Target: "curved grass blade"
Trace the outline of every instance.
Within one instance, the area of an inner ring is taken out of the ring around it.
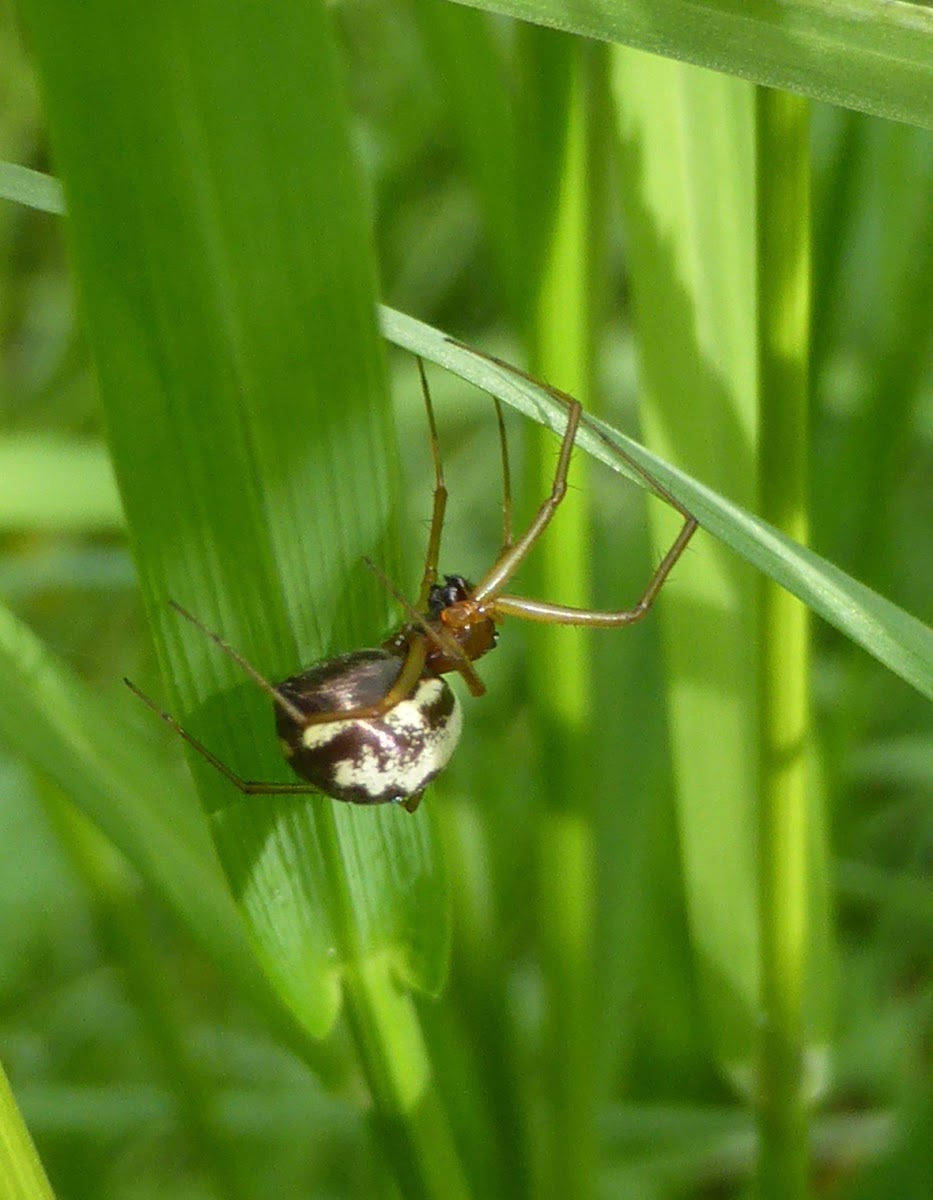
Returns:
[[[813,551],[789,539],[765,521],[662,460],[604,422],[585,415],[577,441],[580,447],[621,474],[633,477],[624,455],[645,468],[698,518],[703,529],[732,548],[740,556],[783,586],[888,668],[924,694],[933,698],[933,631],[916,618],[856,580]],[[388,340],[439,364],[557,432],[565,423],[563,406],[541,387],[512,374],[446,337],[442,332],[398,312],[382,308],[382,329]]]
[[[64,213],[64,193],[59,181],[48,175],[15,163],[0,162],[0,198],[6,199],[36,210],[57,214]]]

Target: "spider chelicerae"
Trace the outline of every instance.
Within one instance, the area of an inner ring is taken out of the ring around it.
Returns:
[[[497,627],[506,616],[553,624],[607,628],[630,625],[645,616],[698,526],[696,518],[641,466],[624,454],[629,467],[685,519],[681,529],[633,608],[614,611],[579,609],[508,594],[505,589],[550,522],[566,493],[568,468],[583,409],[576,399],[548,385],[538,384],[567,408],[567,419],[551,489],[523,534],[515,539],[512,534],[510,477],[504,423],[499,400],[495,400],[503,467],[505,528],[503,547],[497,559],[475,585],[460,575],[438,576],[438,562],[447,498],[435,419],[423,363],[417,359],[428,422],[435,479],[432,517],[420,590],[416,602],[410,606],[378,569],[373,567],[402,605],[408,619],[380,647],[353,651],[321,662],[273,685],[224,640],[174,600],[171,605],[237,663],[272,700],[282,752],[302,782],[286,783],[244,780],[127,679],[127,685],[217,771],[245,795],[322,793],[335,799],[360,804],[398,803],[413,813],[427,786],[448,764],[462,732],[461,708],[444,675],[457,672],[475,697],[486,691],[474,663],[497,644]],[[532,377],[493,356],[483,355],[511,372],[537,383]]]

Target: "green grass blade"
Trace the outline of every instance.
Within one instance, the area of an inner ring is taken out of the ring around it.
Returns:
[[[53,1194],[34,1145],[18,1108],[4,1070],[0,1062],[0,1178],[4,1200],[51,1200]]]
[[[141,905],[137,878],[102,835],[70,803],[62,800],[57,788],[41,785],[36,789],[59,840],[91,898],[94,924],[102,943],[107,946],[133,1005],[149,1051],[158,1063],[165,1085],[170,1089],[191,1152],[198,1156],[220,1200],[247,1200],[248,1192],[237,1170],[220,1126],[213,1065],[199,1057],[190,1043],[187,1027],[179,1018],[175,982],[166,975],[145,907]]]
[[[58,783],[160,893],[177,908],[188,928],[227,961],[227,969],[245,970],[251,954],[222,881],[204,824],[182,793],[165,798],[166,766],[145,744],[129,722],[130,710],[116,711],[48,652],[35,636],[5,608],[0,608],[0,726],[5,742]]]
[[[752,81],[929,128],[933,126],[933,10],[918,1],[890,4],[883,0],[788,0],[778,5],[769,0],[656,0],[648,5],[639,0],[461,0],[467,4],[590,37],[610,41],[727,72]]]
[[[761,636],[759,644],[759,862],[763,1022],[759,1054],[760,1139],[759,1184],[761,1195],[776,1200],[803,1200],[809,1193],[809,1121],[806,1053],[815,1037],[825,1043],[829,1033],[825,997],[831,973],[827,939],[817,960],[813,952],[814,912],[810,903],[810,889],[825,888],[829,869],[824,857],[811,856],[813,814],[820,812],[810,714],[810,660],[807,608],[770,580],[762,578],[760,593]],[[808,536],[808,344],[810,317],[810,170],[809,103],[797,97],[760,88],[757,95],[759,363],[761,384],[761,507],[778,527],[802,542]],[[820,973],[823,995],[814,1024],[807,1021],[808,967]]]
[[[593,639],[585,632],[568,627],[544,626],[530,640],[529,688],[535,715],[535,755],[546,801],[538,835],[538,918],[547,996],[547,1081],[550,1129],[544,1159],[549,1196],[584,1199],[596,1193],[597,1028],[595,923],[598,910],[598,793],[589,736],[594,724]],[[592,169],[597,60],[591,49],[564,38],[562,63],[552,64],[553,102],[546,108],[564,117],[556,142],[563,151],[556,183],[555,211],[532,304],[530,366],[535,373],[559,382],[586,401],[592,389],[594,347],[592,335],[593,278],[599,241],[597,214],[598,172]],[[590,607],[591,506],[586,486],[586,463],[578,459],[570,473],[560,520],[542,543],[527,576],[535,595],[560,596],[563,603]],[[554,475],[554,439],[542,429],[532,442],[536,494],[548,495]]]
[[[710,479],[729,496],[751,506],[756,503],[756,409],[752,91],[745,83],[618,47],[613,54],[613,90],[622,149],[620,183],[629,239],[645,438],[667,458]],[[755,818],[756,775],[755,576],[724,547],[694,542],[671,585],[683,589],[683,602],[660,607],[660,627],[667,670],[666,699],[686,906],[697,977],[721,1069],[748,1071],[756,1043],[759,984]],[[652,547],[657,560],[673,537],[671,514],[651,505]]]
[[[395,453],[387,409],[383,348],[375,328],[373,259],[361,182],[350,147],[349,117],[324,6],[277,3],[241,12],[210,0],[131,12],[102,0],[78,11],[27,5],[71,222],[71,239],[120,485],[158,650],[176,709],[204,741],[246,779],[289,779],[273,736],[269,703],[209,641],[179,623],[167,600],[180,599],[273,680],[328,652],[380,641],[390,601],[359,560],[366,552],[392,573],[398,556],[391,516]],[[437,1101],[415,1011],[397,991],[399,983],[437,991],[446,968],[447,916],[444,881],[425,808],[413,818],[401,811],[362,811],[316,798],[245,801],[200,761],[196,773],[224,868],[269,978],[306,1030],[318,1037],[332,1027],[344,985],[375,1105],[387,1129],[386,1147],[411,1195],[463,1195],[463,1178]]]
[[[64,194],[59,181],[43,173],[14,163],[0,162],[0,197],[37,210],[57,214],[64,213]]]
[[[324,6],[278,2],[241,11],[210,0],[132,11],[101,1],[81,8],[24,4],[43,77],[54,150],[66,190],[72,246],[121,489],[157,647],[176,711],[213,750],[244,777],[287,780],[266,699],[196,631],[182,626],[166,602],[175,597],[224,634],[268,677],[278,679],[324,654],[381,640],[390,600],[360,561],[365,552],[395,574],[394,445],[389,423],[383,352],[375,325],[373,259],[361,182],[351,151],[348,114]],[[307,1031],[319,1036],[330,1029],[346,986],[376,1107],[393,1132],[385,1145],[398,1167],[411,1162],[412,1194],[458,1196],[465,1189],[437,1102],[415,1012],[396,992],[400,982],[436,992],[445,972],[448,934],[445,889],[426,806],[414,818],[401,811],[363,811],[314,797],[246,802],[201,762],[195,771],[222,862],[268,975]]]
[[[95,84],[125,98],[112,122],[84,121],[88,82],[66,37],[38,35],[91,339],[95,347],[117,467],[158,643],[182,713],[241,677],[167,610],[167,597],[179,598],[274,678],[331,649],[365,640],[362,625],[375,614],[378,637],[388,604],[358,562],[363,550],[387,562],[388,499],[383,444],[391,445],[384,404],[382,359],[370,309],[373,281],[358,180],[350,161],[345,127],[334,113],[336,78],[322,17],[266,10],[251,25],[227,18],[214,26],[215,4],[185,6],[171,35],[134,15],[112,27],[111,5],[82,16],[80,39],[97,35]],[[357,814],[310,802],[231,804],[225,788],[208,773],[203,782],[225,866],[280,986],[312,1029],[324,1029],[334,1017],[340,959],[395,947],[402,974],[434,989],[444,965],[443,922],[418,918],[418,906],[445,911],[424,817],[403,823],[396,813]],[[198,733],[246,776],[282,777],[264,697],[242,687],[222,712],[194,723]],[[352,487],[362,478],[379,505],[360,506]],[[209,41],[217,48],[210,66],[194,49]],[[364,600],[343,595],[351,577]]]
[[[791,539],[750,511],[649,451],[603,421],[586,416],[576,443],[584,450],[622,475],[632,477],[621,451],[633,459],[698,516],[703,529],[803,601],[819,615],[865,649],[872,656],[925,695],[933,697],[933,633],[927,625],[850,576],[829,561]],[[382,308],[382,328],[387,339],[446,368],[502,400],[535,421],[559,432],[565,423],[564,408],[543,389],[509,374],[506,370],[472,354],[438,330],[397,311]]]

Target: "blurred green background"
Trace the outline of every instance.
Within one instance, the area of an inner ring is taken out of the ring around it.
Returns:
[[[464,741],[443,778],[429,790],[404,861],[421,871],[415,916],[381,928],[402,978],[432,992],[451,957],[441,995],[373,1017],[359,996],[322,1041],[333,987],[312,1014],[236,968],[250,957],[220,899],[158,887],[162,844],[137,860],[119,853],[119,804],[97,830],[42,755],[53,736],[26,705],[20,742],[11,716],[0,744],[0,1059],[58,1197],[411,1195],[713,1197],[748,1194],[755,1174],[756,852],[753,738],[758,714],[756,578],[701,532],[652,619],[630,630],[561,636],[512,621],[481,670],[489,695],[466,705]],[[740,299],[754,284],[754,211],[740,211],[753,173],[751,85],[592,44],[448,5],[361,1],[330,12],[384,303],[547,376],[668,459],[757,511],[754,313]],[[930,1194],[933,739],[928,700],[827,624],[813,622],[810,676],[807,978],[802,1084],[813,1093],[812,1194],[863,1198]],[[809,542],[819,554],[925,621],[933,610],[929,508],[933,489],[933,144],[929,131],[814,102],[811,115],[812,265],[809,428],[801,431],[810,472]],[[48,654],[87,684],[101,726],[116,712],[130,733],[113,732],[156,797],[164,790],[166,829],[211,856],[179,746],[123,689],[126,674],[166,701],[125,529],[60,216],[0,200],[0,600],[37,638],[36,649],[11,625],[4,645],[25,648],[26,674]],[[414,359],[389,348],[392,411],[347,451],[373,486],[375,515],[336,513],[340,566],[326,593],[339,615],[315,616],[298,640],[324,654],[385,637],[390,606],[357,562],[369,552],[413,595],[428,527],[433,474]],[[578,454],[568,511],[515,591],[611,608],[634,602],[675,528],[633,487]],[[501,479],[493,408],[484,394],[429,366],[450,496],[441,569],[481,576],[501,545]],[[0,17],[0,160],[54,173],[40,88],[9,8]],[[381,1096],[372,1037],[402,1027],[419,1046],[392,1061],[428,1064],[434,1106],[397,1161],[390,1148],[410,1110]],[[647,275],[687,245],[683,291],[716,294],[695,334],[718,370],[695,380],[677,352],[682,313]],[[530,516],[553,469],[556,438],[507,413],[517,514]],[[645,137],[642,109],[671,107],[671,147],[694,118],[696,211]],[[41,699],[50,730],[77,694],[54,678]],[[299,520],[315,525],[318,497],[313,476],[295,482]],[[671,242],[648,246],[646,210],[660,223],[672,198]],[[719,658],[727,687],[705,692],[699,654]],[[259,696],[249,734],[274,749]],[[286,647],[261,665],[275,676],[297,667]],[[335,816],[342,837],[375,813]],[[224,857],[243,831],[234,822],[217,839]],[[255,908],[239,893],[270,968]],[[296,552],[294,580],[319,581]],[[12,668],[3,683],[10,711],[18,706]],[[310,421],[295,394],[289,420]],[[640,411],[639,391],[665,392]],[[720,230],[703,213],[728,209]],[[377,814],[388,830],[406,814]]]

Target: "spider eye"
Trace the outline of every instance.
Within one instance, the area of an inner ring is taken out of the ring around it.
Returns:
[[[458,575],[446,575],[442,584],[434,584],[430,590],[428,600],[429,613],[433,617],[438,618],[443,610],[470,598],[473,591],[473,585],[462,576]]]

